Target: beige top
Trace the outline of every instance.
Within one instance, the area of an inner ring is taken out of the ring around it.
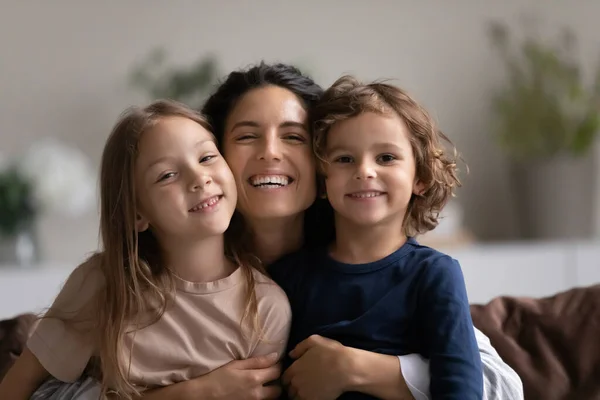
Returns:
[[[255,275],[259,322],[263,333],[262,338],[256,335],[243,335],[240,324],[245,304],[245,282],[243,269],[239,268],[225,279],[207,283],[193,283],[177,278],[175,301],[158,322],[133,333],[127,333],[125,340],[125,349],[127,353],[133,348],[130,369],[130,382],[141,388],[164,386],[203,375],[231,361],[277,352],[281,357],[285,349],[291,323],[291,309],[286,295],[273,281],[256,271]],[[51,375],[62,381],[71,382],[79,378],[96,350],[95,346],[89,335],[84,335],[56,318],[42,319],[28,342],[28,347]],[[63,312],[72,312],[88,302],[104,284],[103,274],[94,262],[87,262],[76,269],[69,278],[52,306]]]

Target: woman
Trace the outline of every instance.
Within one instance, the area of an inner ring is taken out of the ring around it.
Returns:
[[[284,64],[270,65],[263,64],[241,71],[232,72],[207,101],[202,111],[210,121],[224,156],[234,174],[238,190],[238,216],[231,230],[235,234],[241,229],[246,231],[254,253],[267,265],[282,256],[303,246],[327,242],[331,238],[333,225],[326,200],[315,200],[317,193],[316,173],[307,113],[323,92],[316,83],[293,67]],[[395,357],[371,353],[345,347],[338,343],[322,337],[313,337],[301,345],[303,354],[297,361],[294,376],[284,375],[284,380],[290,382],[294,392],[325,399],[324,393],[354,390],[382,398],[392,398],[400,394],[406,394],[407,384],[411,387],[413,396],[418,397],[418,387],[428,387],[427,364],[417,355],[401,357],[400,367]],[[521,382],[517,374],[503,362],[482,333],[476,330],[485,373],[485,390],[487,399],[514,399],[523,398]]]

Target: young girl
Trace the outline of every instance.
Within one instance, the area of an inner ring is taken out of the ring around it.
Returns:
[[[417,352],[430,361],[430,390],[432,399],[481,399],[483,394],[482,366],[473,327],[463,276],[458,262],[446,255],[417,243],[413,236],[435,228],[440,211],[459,184],[455,161],[445,153],[441,141],[446,138],[435,126],[428,114],[410,97],[400,89],[384,83],[362,84],[351,77],[342,77],[327,90],[314,110],[315,132],[314,145],[323,175],[327,197],[335,212],[336,237],[328,248],[302,250],[272,266],[269,271],[289,296],[294,317],[289,346],[291,358],[297,359],[309,351],[301,342],[315,334],[338,341],[343,345],[384,354],[403,355]],[[330,397],[347,399],[370,398],[356,391],[329,393]],[[283,381],[288,384],[298,373],[297,368],[310,368],[305,362],[303,367],[292,364],[284,374]]]
[[[113,129],[103,152],[100,181],[101,201],[101,231],[104,248],[72,273],[47,315],[41,320],[25,351],[0,386],[0,399],[28,399],[49,376],[63,382],[74,382],[85,373],[100,380],[103,394],[114,393],[121,399],[150,394],[152,389],[183,381],[193,385],[196,378],[234,360],[275,353],[283,354],[292,316],[285,293],[263,275],[259,262],[241,251],[234,237],[225,244],[224,235],[236,206],[237,196],[234,178],[218,150],[209,126],[202,117],[181,104],[159,100],[144,109],[134,108],[125,113]],[[49,391],[47,383],[36,392],[37,398],[63,398],[61,388]]]

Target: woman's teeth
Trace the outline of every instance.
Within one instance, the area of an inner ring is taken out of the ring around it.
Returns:
[[[215,204],[219,201],[221,196],[214,196],[201,203],[189,210],[189,211],[194,212],[211,206]]]
[[[290,183],[291,179],[289,177],[281,175],[275,175],[273,176],[266,176],[254,177],[250,178],[250,182],[252,186],[257,187],[271,188],[278,187],[282,187],[286,186]]]

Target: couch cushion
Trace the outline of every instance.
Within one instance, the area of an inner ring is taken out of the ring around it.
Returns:
[[[35,315],[31,314],[24,314],[11,319],[4,320],[0,320],[0,381],[10,367],[21,353],[37,319]]]
[[[472,305],[471,310],[474,324],[489,337],[493,345],[505,362],[511,366],[519,375],[523,382],[526,399],[543,399],[547,400],[560,399],[600,399],[600,284],[590,287],[573,289],[550,297],[537,299],[520,297],[499,297],[484,305]]]

